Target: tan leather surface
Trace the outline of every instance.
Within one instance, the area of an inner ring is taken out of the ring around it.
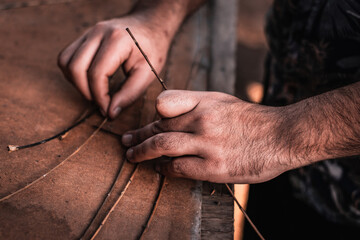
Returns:
[[[11,153],[5,149],[8,144],[23,145],[51,136],[72,124],[89,105],[62,75],[56,65],[57,54],[65,45],[73,40],[85,29],[100,20],[114,17],[129,10],[131,1],[101,0],[93,1],[9,10],[0,13],[0,198],[19,189],[42,175],[63,160],[85,141],[94,130],[92,125],[98,125],[103,120],[99,115],[93,116],[74,130],[62,141],[57,139],[45,144]],[[80,237],[104,199],[116,177],[124,158],[124,150],[118,138],[100,131],[78,154],[37,184],[5,201],[0,203],[0,239],[75,239]],[[194,181],[179,179],[168,179],[156,213],[144,239],[187,239],[197,235],[200,205],[197,185]],[[152,162],[140,165],[129,188],[99,234],[97,239],[137,239],[151,211],[159,186],[160,176],[153,171]],[[145,96],[123,112],[117,120],[106,124],[105,128],[119,134],[149,122],[155,118],[154,101],[162,87],[155,81]],[[182,59],[175,55],[170,56],[172,64],[171,71],[173,75],[168,88],[184,88],[187,82],[178,80],[188,75],[192,53],[188,28],[184,28],[173,52],[182,52]],[[124,169],[113,195],[101,214],[100,219],[114,202],[128,180],[134,165],[125,162]]]

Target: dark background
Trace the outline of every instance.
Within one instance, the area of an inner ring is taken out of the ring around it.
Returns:
[[[247,209],[247,213],[266,239],[337,239],[341,240],[354,239],[360,239],[360,227],[339,225],[329,222],[303,202],[293,197],[291,187],[286,173],[266,183],[251,185]],[[240,0],[239,8],[237,58],[237,76],[236,95],[242,99],[255,102],[259,102],[261,100],[263,88],[262,82],[263,72],[263,64],[267,49],[264,33],[264,26],[266,13],[271,4],[272,0]],[[245,225],[244,240],[258,240],[259,238],[249,224],[246,221]]]

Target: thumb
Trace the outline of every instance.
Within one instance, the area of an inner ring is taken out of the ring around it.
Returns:
[[[168,90],[161,93],[158,97],[156,103],[156,108],[158,112],[162,117],[167,118],[173,118],[191,111],[198,105],[201,99],[201,92],[190,91],[178,90]]]

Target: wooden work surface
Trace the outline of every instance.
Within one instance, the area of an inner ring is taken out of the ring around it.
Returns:
[[[103,118],[99,115],[95,115],[75,129],[63,141],[57,140],[32,148],[10,153],[5,149],[8,144],[23,145],[48,137],[64,129],[76,121],[89,105],[62,75],[56,64],[57,55],[60,50],[90,26],[101,20],[116,17],[127,12],[131,8],[132,0],[102,0],[80,1],[68,1],[64,4],[60,1],[48,1],[54,4],[25,7],[0,11],[0,155],[0,198],[15,191],[41,176],[62,161],[87,139],[94,130],[93,125],[99,125]],[[78,239],[94,217],[114,182],[115,186],[114,193],[100,210],[86,237],[90,237],[118,197],[128,181],[132,172],[137,168],[132,183],[99,234],[97,239],[137,239],[150,215],[161,186],[161,177],[154,171],[152,162],[136,166],[124,161],[124,153],[126,149],[121,146],[119,138],[108,133],[100,132],[75,156],[35,185],[5,201],[0,203],[0,239]],[[217,190],[215,195],[209,195],[215,185],[204,186],[205,205],[201,205],[201,184],[192,180],[166,178],[159,203],[150,226],[144,237],[146,239],[198,239],[202,236],[206,239],[217,238],[232,239],[232,202],[227,194]],[[207,6],[185,23],[177,35],[169,55],[168,63],[163,73],[169,89],[206,89],[208,72],[211,67],[209,56],[209,46],[208,11]],[[118,134],[144,125],[155,119],[154,102],[162,87],[155,81],[145,95],[132,106],[121,113],[118,119],[106,124],[104,128]],[[216,213],[215,209],[221,209],[227,206],[228,211]],[[123,170],[118,181],[116,177],[124,162]],[[220,224],[218,229],[211,229],[215,221]],[[207,220],[201,224],[201,213]],[[226,233],[217,237],[216,232]],[[224,225],[229,224],[228,228],[224,229]]]

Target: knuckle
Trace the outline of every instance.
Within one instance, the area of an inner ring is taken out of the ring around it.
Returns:
[[[184,164],[180,161],[172,161],[170,165],[169,166],[169,172],[177,174],[184,175],[186,171],[184,170],[186,170]]]
[[[138,154],[138,155],[142,155],[142,156],[146,155],[147,151],[147,149],[145,145],[143,143],[139,149]]]
[[[139,146],[133,148],[133,159],[138,159],[140,157],[145,155],[146,153],[146,149],[143,145],[143,144]]]
[[[117,40],[118,42],[119,38],[121,38],[123,34],[123,32],[119,29],[115,29],[117,28],[113,29],[109,32],[108,36],[110,39]]]
[[[107,25],[105,21],[99,21],[101,22],[96,23],[93,28],[94,32],[95,31],[103,30],[106,25]]]
[[[153,150],[169,150],[171,148],[171,144],[167,141],[167,137],[161,134],[159,134],[155,136],[152,142],[151,148],[152,146]]]
[[[138,146],[134,152],[134,156],[136,157],[137,156],[145,156],[147,152],[147,149],[145,145],[143,144],[142,143],[139,147]]]
[[[80,69],[77,64],[76,62],[72,61],[67,65],[67,68],[71,74],[71,75],[75,77],[76,76],[79,74],[80,70]]]
[[[128,93],[129,94],[124,94],[122,97],[123,103],[127,106],[128,106],[135,102],[138,97],[138,95],[136,95]]]
[[[202,113],[201,116],[200,114],[196,120],[197,125],[199,130],[200,131],[204,134],[209,137],[213,137],[214,134],[220,130],[221,130],[221,126],[219,124],[218,126],[218,121],[216,120],[217,116],[214,116],[214,114],[208,112],[206,113]]]
[[[215,169],[217,169],[219,172],[222,168],[223,169],[228,167],[228,163],[227,165],[225,160],[224,162],[224,155],[227,155],[220,152],[223,152],[220,150],[217,151],[214,152],[218,152],[213,154],[213,157],[208,159],[208,161],[206,161],[203,163],[204,169],[210,170]]]
[[[58,59],[57,63],[59,67],[63,69],[65,68],[67,64],[67,60],[64,55],[63,52],[61,52],[58,57]]]
[[[221,92],[213,92],[211,93],[210,94],[213,100],[214,99],[219,99],[220,97],[220,99],[225,96],[227,95]]]
[[[132,135],[133,136],[132,141],[133,144],[139,144],[143,142],[145,138],[144,139],[143,131],[141,130],[137,130],[133,132]]]
[[[93,82],[101,76],[100,71],[95,67],[91,67],[87,72],[87,76],[90,82]]]
[[[210,114],[206,113],[203,113],[199,115],[197,120],[200,127],[205,128],[206,128],[209,123],[209,122],[211,119],[211,118]]]
[[[151,130],[152,134],[157,134],[163,132],[163,127],[161,125],[160,121],[157,121],[152,125]]]
[[[160,130],[163,132],[168,132],[173,131],[173,130],[178,128],[180,124],[181,126],[182,124],[182,123],[179,118],[170,118],[166,119],[162,119],[161,121],[161,125],[159,125]]]
[[[90,36],[103,35],[107,28],[107,23],[103,21],[97,23],[87,32],[88,36]]]

